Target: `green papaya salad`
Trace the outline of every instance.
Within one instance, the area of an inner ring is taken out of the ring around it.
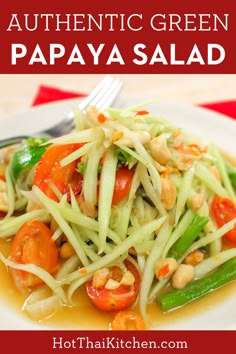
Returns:
[[[207,145],[140,105],[124,109],[109,108],[101,112],[93,105],[84,112],[75,110],[76,128],[69,134],[54,139],[34,138],[27,139],[20,144],[2,149],[0,165],[0,238],[11,244],[9,254],[0,253],[0,260],[6,265],[18,291],[27,295],[23,310],[36,321],[50,317],[63,308],[78,307],[78,317],[80,304],[75,294],[82,288],[92,306],[102,313],[111,313],[112,319],[107,328],[115,330],[128,329],[130,322],[136,330],[151,329],[148,307],[154,304],[164,312],[177,309],[236,279],[236,168],[214,144]]]

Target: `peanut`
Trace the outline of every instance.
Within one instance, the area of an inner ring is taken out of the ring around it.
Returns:
[[[150,151],[151,154],[155,161],[156,161],[162,165],[166,165],[169,161],[171,158],[171,153],[167,145],[166,138],[162,135],[159,136],[151,140],[149,145]]]
[[[143,131],[135,130],[137,131],[132,131],[132,133],[134,136],[134,137],[138,138],[138,139],[142,145],[144,145],[150,142],[151,138],[151,136],[147,131]],[[131,137],[124,134],[118,139],[117,140],[119,143],[128,147],[134,147],[134,142]]]
[[[109,273],[110,273],[108,268],[102,268],[94,272],[92,285],[96,288],[100,288],[104,287],[107,282],[109,277]]]
[[[195,194],[191,199],[192,209],[195,211],[199,210],[203,204],[205,199],[203,194],[199,193],[197,194]]]
[[[167,277],[172,274],[177,269],[178,265],[177,261],[173,258],[163,258],[165,259],[160,259],[160,260],[156,262],[155,267],[155,271],[157,279],[160,280]],[[164,274],[160,271],[166,266],[167,266],[168,271]]]
[[[204,258],[204,254],[200,250],[196,250],[192,252],[184,259],[184,263],[190,265],[194,266],[202,262]]]
[[[180,264],[176,271],[175,272],[172,277],[172,284],[173,288],[181,289],[185,287],[194,277],[194,268],[192,265]]]
[[[75,250],[74,249],[69,242],[64,242],[66,243],[63,243],[60,249],[60,257],[64,259],[68,259],[69,258],[74,254],[75,254]]]
[[[171,210],[174,206],[176,201],[177,195],[176,187],[175,186],[174,182],[170,179],[161,177],[162,187],[162,189],[161,200],[166,210]]]

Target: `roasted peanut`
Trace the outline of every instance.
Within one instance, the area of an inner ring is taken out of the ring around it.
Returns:
[[[113,290],[117,289],[120,285],[120,282],[117,281],[111,278],[106,282],[106,283],[104,287],[105,287],[105,289],[109,290]]]
[[[175,161],[175,166],[176,166],[178,170],[182,171],[186,171],[191,168],[194,161],[194,158],[192,156],[184,155],[180,155]]]
[[[195,211],[199,210],[203,204],[205,199],[203,194],[199,193],[191,197],[191,201],[192,209]]]
[[[190,265],[194,266],[202,262],[204,258],[204,254],[200,250],[196,250],[192,252],[184,259],[184,263]]]
[[[176,271],[175,272],[172,277],[172,284],[173,288],[181,289],[185,287],[194,277],[194,267],[191,265],[184,264],[180,264]]]
[[[100,288],[104,287],[107,282],[109,278],[109,275],[110,273],[108,268],[102,268],[94,272],[92,284],[92,286],[96,288]]]
[[[132,135],[133,133],[135,137],[138,138],[138,139],[142,145],[144,145],[150,142],[151,138],[151,136],[147,131],[143,131],[135,130],[137,131],[132,131]],[[134,147],[134,142],[131,137],[124,134],[118,139],[117,140],[119,143],[128,147]]]
[[[178,265],[177,261],[173,258],[163,258],[165,259],[161,259],[155,263],[155,271],[157,279],[160,280],[167,277],[172,274],[177,269]]]
[[[177,195],[177,193],[176,188],[174,183],[171,179],[167,178],[162,178],[161,176],[162,188],[161,200],[166,210],[171,210],[174,206],[176,201]]]
[[[161,135],[151,140],[149,145],[150,151],[151,154],[155,161],[156,161],[162,165],[164,165],[168,163],[171,158],[171,153],[167,145],[166,139],[164,135]]]
[[[123,276],[120,282],[121,285],[130,286],[134,284],[135,280],[134,275],[132,274],[133,273],[127,270],[123,275]]]
[[[66,243],[63,243],[60,249],[60,257],[64,259],[68,259],[69,258],[74,254],[75,254],[75,250],[74,249],[69,242],[64,242]]]

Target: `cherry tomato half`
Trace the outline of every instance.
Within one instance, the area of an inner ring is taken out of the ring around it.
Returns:
[[[80,173],[76,171],[77,161],[74,161],[65,166],[62,167],[60,163],[61,160],[82,146],[81,144],[68,144],[64,145],[51,145],[42,156],[37,164],[34,179],[34,185],[38,186],[46,195],[57,202],[58,198],[50,187],[51,184],[54,184],[59,190],[63,194],[67,194],[69,199],[70,187],[76,196],[82,189],[82,183],[83,177]]]
[[[133,311],[127,310],[122,310],[124,311],[119,311],[115,316],[111,324],[112,326],[112,330],[147,330],[145,322],[141,316]],[[134,328],[130,328],[130,324],[134,324],[133,325]]]
[[[113,197],[112,204],[115,204],[119,202],[129,195],[130,190],[132,181],[135,171],[135,169],[129,169],[128,167],[122,166],[124,167],[119,168],[116,173],[116,179]]]
[[[215,196],[211,205],[211,210],[217,224],[220,228],[222,226],[236,217],[236,207],[233,202],[233,201],[227,198],[222,198],[218,196]],[[234,228],[225,234],[225,237],[229,240],[235,243],[236,243],[236,226],[235,224]]]
[[[41,222],[36,220],[32,220],[23,224],[16,234],[15,238],[14,238],[10,254],[10,259],[16,263],[25,264],[34,264],[44,269],[50,273],[55,271],[58,259],[58,253],[57,248],[51,237],[52,235],[50,229],[46,225]],[[11,268],[11,272],[17,287],[20,289],[26,289],[41,284],[43,281],[36,276],[28,272]]]
[[[96,307],[103,311],[108,311],[106,312],[121,310],[128,308],[135,300],[138,294],[140,285],[140,281],[141,281],[139,272],[135,266],[131,262],[126,260],[124,263],[126,267],[133,275],[135,279],[133,286],[127,286],[121,285],[114,290],[109,290],[104,287],[97,288],[93,286],[93,278],[87,281],[86,285],[87,293],[89,297]]]

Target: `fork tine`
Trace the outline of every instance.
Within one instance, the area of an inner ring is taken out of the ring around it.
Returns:
[[[109,75],[108,74],[92,92],[84,99],[78,104],[79,110],[84,111],[89,105],[93,105],[102,110],[103,109],[108,107],[113,102],[120,90],[122,86],[122,80],[116,79]],[[51,136],[57,136],[62,135],[70,131],[74,128],[74,112],[70,112],[66,121],[66,119],[61,122],[57,125],[47,130],[48,135],[51,131]],[[57,129],[65,131],[60,133],[59,133]]]
[[[100,109],[104,109],[110,106],[116,97],[120,90],[122,86],[121,80],[113,78],[111,75],[106,75],[102,81],[92,90],[90,94],[79,103],[79,108],[83,111],[90,105],[96,105]],[[37,132],[31,135],[37,137],[42,136],[46,136],[57,137],[69,133],[74,127],[74,113],[73,111],[68,114],[66,118],[55,125],[43,131]],[[0,140],[0,148],[11,145],[19,143],[23,140],[27,138],[27,136],[17,136]]]
[[[110,88],[106,93],[104,93],[100,100],[96,104],[97,107],[102,110],[110,106],[113,102],[117,95],[121,89],[123,85],[123,84],[119,79],[115,79]]]
[[[79,107],[82,111],[91,104],[96,105],[97,102],[102,98],[104,94],[106,94],[108,90],[111,86],[115,79],[111,76],[110,75],[106,75],[104,79],[95,87],[88,96],[79,103]]]
[[[109,75],[107,75],[89,95],[78,104],[80,110],[84,111],[89,105],[93,105],[98,107],[99,109],[103,109],[108,107],[114,100],[122,86],[120,79],[116,79]],[[48,135],[52,137],[57,137],[68,133],[75,127],[74,116],[74,112],[70,112],[66,119],[60,122],[56,125],[44,131]]]

